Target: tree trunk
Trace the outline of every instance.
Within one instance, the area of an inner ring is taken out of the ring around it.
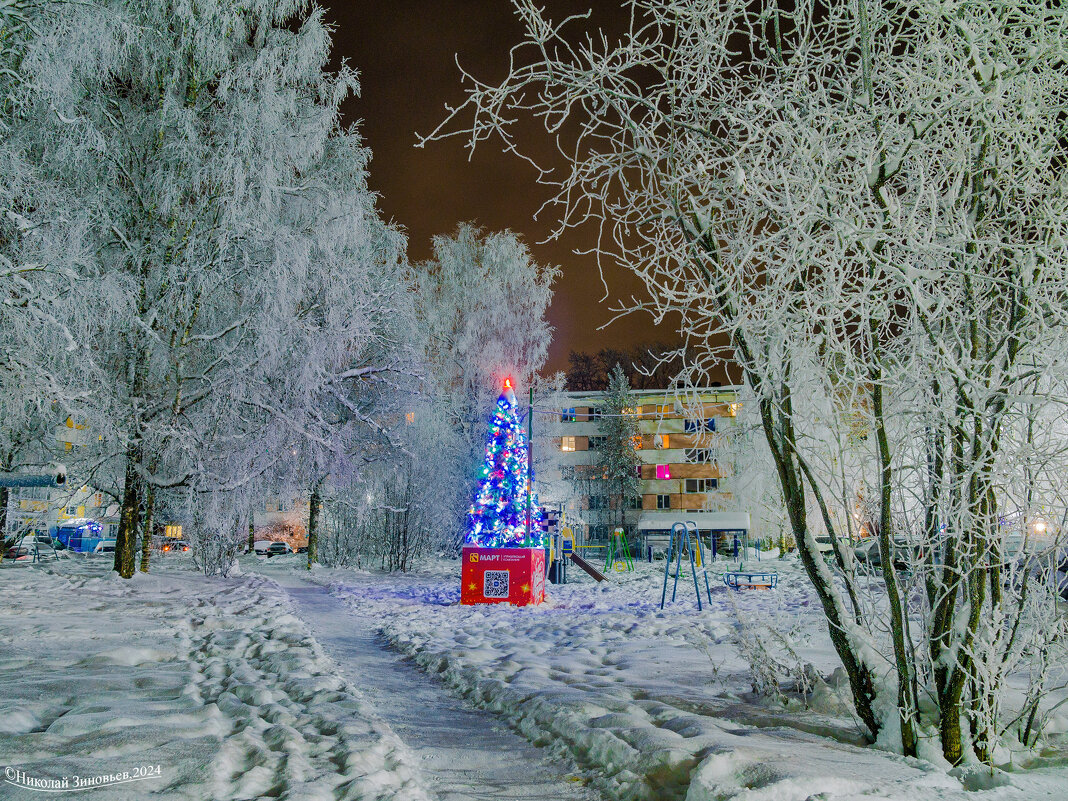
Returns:
[[[789,399],[788,393],[777,409],[775,404],[766,397],[760,397],[758,401],[764,433],[774,459],[791,527],[802,563],[817,594],[827,620],[829,635],[848,677],[857,713],[874,739],[881,728],[873,704],[876,694],[872,672],[854,646],[846,632],[847,622],[836,599],[834,586],[826,580],[816,560],[821,557],[809,546],[804,486],[794,461],[795,452]],[[759,389],[759,378],[751,379],[751,385]]]
[[[150,564],[150,555],[152,536],[152,529],[154,522],[154,487],[150,484],[146,487],[145,496],[145,511],[143,527],[140,571],[144,573],[148,573]]]
[[[255,532],[254,519],[254,513],[250,508],[248,522],[248,553],[254,553]]]
[[[317,560],[319,509],[321,500],[320,493],[321,481],[316,483],[312,491],[310,499],[308,534],[308,556],[307,569],[311,570],[312,566]]]
[[[141,480],[136,469],[139,450],[136,445],[130,445],[127,450],[123,497],[119,527],[115,545],[114,570],[127,580],[133,576],[135,568],[135,550],[136,536],[140,515],[140,500]]]
[[[10,489],[7,487],[0,487],[0,544],[3,544],[7,535],[7,515],[10,496]]]
[[[915,757],[917,744],[914,723],[916,700],[913,694],[913,674],[911,653],[908,647],[906,632],[907,620],[905,616],[894,561],[891,512],[892,476],[888,441],[883,413],[883,397],[880,370],[873,377],[873,411],[878,447],[880,474],[880,520],[879,545],[883,575],[891,616],[891,628],[898,682],[897,702],[898,706],[902,749],[905,756]]]

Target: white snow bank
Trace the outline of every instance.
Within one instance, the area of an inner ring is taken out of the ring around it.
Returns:
[[[797,649],[814,674],[828,676],[838,667],[816,604],[798,570],[773,562],[785,573],[778,591],[734,594],[717,587],[711,605],[698,614],[691,590],[660,611],[661,572],[643,564],[635,574],[613,575],[611,583],[596,585],[585,582],[547,587],[549,601],[542,607],[517,609],[506,605],[466,607],[458,606],[459,565],[453,561],[423,575],[386,577],[336,571],[318,575],[357,614],[377,620],[393,645],[477,705],[493,710],[531,740],[568,752],[607,797],[624,801],[724,801],[807,801],[954,799],[975,798],[976,782],[963,782],[931,764],[861,746],[861,732],[829,682],[820,689],[817,709],[771,703],[752,695],[747,669],[734,644],[735,606],[744,620],[772,613],[798,629]],[[1064,768],[1043,772],[1003,775],[981,794],[984,801],[1040,797],[1063,798]]]
[[[0,569],[0,628],[11,645],[0,650],[0,764],[39,778],[99,775],[159,764],[161,775],[95,792],[101,799],[140,799],[152,794],[185,799],[252,799],[266,796],[301,799],[426,799],[405,749],[387,725],[376,719],[356,691],[336,676],[336,669],[291,611],[288,599],[274,584],[257,577],[212,580],[192,571],[162,565],[132,582],[117,581],[105,566],[71,560],[41,569]],[[4,798],[41,798],[40,793],[4,785]]]

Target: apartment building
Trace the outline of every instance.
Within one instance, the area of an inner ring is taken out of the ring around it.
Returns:
[[[543,469],[542,502],[561,509],[581,542],[599,543],[621,522],[635,540],[648,541],[666,538],[675,522],[693,521],[704,535],[727,541],[752,526],[749,513],[734,506],[728,465],[722,457],[722,438],[734,424],[739,407],[737,387],[713,387],[689,392],[682,400],[665,390],[631,390],[640,435],[633,441],[640,460],[640,494],[621,499],[601,476],[598,451],[606,444],[601,424],[604,392],[577,392],[566,394],[567,407],[561,409],[556,446],[559,457]]]

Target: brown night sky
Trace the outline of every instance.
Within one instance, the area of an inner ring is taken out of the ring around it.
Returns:
[[[502,153],[499,144],[492,141],[481,146],[471,161],[460,137],[415,149],[416,133],[428,133],[445,117],[445,104],[458,105],[465,98],[456,59],[471,73],[486,81],[502,79],[510,47],[519,41],[521,30],[508,0],[401,0],[382,2],[334,0],[326,3],[335,26],[335,59],[345,58],[360,72],[361,97],[349,101],[345,110],[349,120],[359,121],[362,135],[373,152],[370,179],[386,218],[402,226],[409,235],[409,256],[414,262],[430,257],[432,235],[452,232],[460,221],[473,221],[489,230],[511,229],[523,235],[537,261],[561,266],[563,274],[557,283],[549,318],[556,329],[547,367],[551,370],[565,369],[569,350],[588,350],[673,339],[673,331],[655,328],[648,317],[631,316],[599,332],[598,327],[610,319],[611,299],[644,294],[638,281],[623,270],[606,273],[610,294],[608,302],[601,303],[604,292],[594,259],[574,255],[573,250],[591,247],[593,236],[573,232],[561,242],[539,244],[551,230],[551,211],[536,221],[532,217],[551,190],[536,183],[534,168],[516,157]],[[553,19],[594,8],[590,25],[618,30],[628,20],[619,0],[549,0]],[[530,125],[528,141],[532,152],[548,155],[551,141],[536,122]]]

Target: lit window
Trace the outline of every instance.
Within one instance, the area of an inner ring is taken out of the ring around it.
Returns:
[[[638,434],[631,437],[631,443],[635,451],[636,450],[642,450],[642,435]]]
[[[687,479],[685,483],[685,493],[705,493],[718,489],[718,480],[714,478],[703,478],[701,479]]]
[[[566,436],[561,438],[561,450],[564,452],[572,452],[576,451],[576,438],[573,436]]]
[[[560,422],[575,422],[576,416],[575,408],[569,408],[561,410]]]
[[[656,476],[657,480],[671,480],[670,465],[656,465]]]
[[[657,495],[657,509],[670,509],[670,495]]]
[[[414,412],[409,412],[405,414],[406,423],[410,424],[414,423],[415,417]]]
[[[666,449],[670,448],[670,436],[665,433],[662,437],[662,449]]]

